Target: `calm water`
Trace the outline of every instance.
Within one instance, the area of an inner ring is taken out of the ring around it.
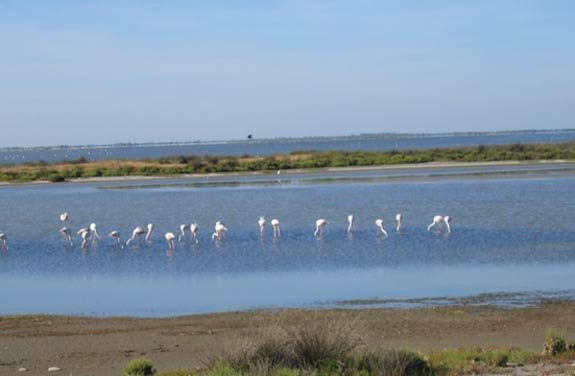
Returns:
[[[157,158],[164,156],[185,155],[268,155],[305,150],[392,150],[421,149],[441,147],[454,147],[518,143],[555,143],[575,140],[575,130],[563,130],[550,132],[525,131],[520,133],[453,135],[428,135],[424,136],[384,135],[370,135],[353,137],[292,139],[240,141],[215,143],[185,143],[178,145],[146,145],[82,147],[38,148],[30,149],[0,149],[0,164],[33,162],[41,160],[50,162],[76,159],[83,156],[90,160],[113,159]]]
[[[575,276],[575,165],[558,166],[526,166],[449,170],[380,171],[276,177],[187,179],[146,182],[13,186],[0,188],[0,230],[9,235],[9,251],[0,253],[0,314],[29,313],[58,313],[112,315],[161,316],[267,307],[298,306],[330,306],[346,300],[391,300],[428,297],[454,297],[499,292],[564,293],[572,297]],[[120,230],[125,239],[136,225],[156,224],[152,243],[119,250],[108,237],[82,251],[76,238],[74,247],[67,247],[57,230],[61,227],[58,216],[63,209],[71,213],[70,227],[75,230],[95,221],[102,236],[112,229]],[[178,232],[179,223],[200,223],[200,244],[178,243],[176,251],[168,251],[162,235],[167,231]],[[450,236],[432,234],[425,230],[435,213],[451,215],[453,231]],[[258,237],[257,217],[279,218],[282,224],[282,239],[272,240],[270,227],[263,240]],[[227,240],[215,244],[209,239],[216,219],[224,221],[229,229]],[[315,218],[325,218],[331,221],[322,240],[313,238]],[[393,232],[395,213],[403,213],[405,230],[401,236]],[[376,236],[374,219],[382,218],[391,238]],[[352,237],[345,232],[349,212],[355,214],[357,230]]]

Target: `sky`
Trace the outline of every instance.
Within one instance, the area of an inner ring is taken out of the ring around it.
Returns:
[[[386,132],[437,132],[575,128],[575,0],[484,0],[480,1],[404,0],[183,1],[173,0],[0,0],[0,147],[22,146],[243,139],[250,133],[256,138],[303,136],[326,136]]]

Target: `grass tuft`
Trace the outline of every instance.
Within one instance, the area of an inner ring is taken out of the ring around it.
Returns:
[[[154,375],[156,371],[153,367],[153,362],[146,358],[137,358],[128,362],[124,367],[124,376],[150,376]]]

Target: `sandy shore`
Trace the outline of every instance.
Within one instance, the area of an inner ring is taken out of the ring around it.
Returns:
[[[123,364],[133,357],[145,356],[153,360],[159,371],[201,368],[207,359],[239,338],[256,334],[262,328],[279,324],[286,326],[297,325],[309,319],[331,319],[356,320],[365,330],[365,342],[371,349],[384,348],[406,348],[425,351],[432,349],[453,348],[465,346],[518,346],[537,351],[541,350],[545,331],[548,327],[561,328],[571,337],[575,337],[575,302],[555,301],[531,308],[507,309],[488,306],[456,306],[402,310],[383,309],[306,311],[302,310],[255,311],[154,319],[69,317],[61,316],[20,316],[0,318],[0,375],[14,375],[21,366],[28,368],[27,375],[45,375],[50,366],[60,367],[64,375],[120,375]]]

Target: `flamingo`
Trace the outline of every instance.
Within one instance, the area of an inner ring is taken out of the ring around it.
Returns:
[[[222,222],[218,221],[217,221],[215,225],[214,232],[212,235],[212,239],[215,240],[222,240],[224,237],[225,239],[225,234],[227,230],[227,228]]]
[[[70,230],[66,227],[62,227],[59,231],[68,242],[71,247],[73,245],[72,240],[72,238]]]
[[[82,234],[82,233],[91,231],[88,229],[90,228],[82,227],[84,228],[80,228],[77,232],[77,235],[81,236]]]
[[[59,216],[61,222],[66,222],[69,218],[69,214],[66,212],[64,212],[60,214],[60,218]]]
[[[175,248],[175,244],[174,242],[175,236],[172,232],[168,232],[165,234],[165,238],[167,242],[168,246],[168,247],[170,250],[174,250]]]
[[[0,243],[5,250],[8,250],[7,239],[7,237],[5,233],[0,233]]]
[[[83,228],[79,230],[78,233],[82,239],[81,247],[84,248],[87,244],[91,236],[91,232],[90,230],[86,228]]]
[[[184,237],[185,239],[185,232],[188,228],[189,230],[189,226],[185,224],[181,224],[180,227],[180,235],[178,237],[178,242],[181,242]]]
[[[102,240],[101,239],[97,232],[96,225],[95,223],[91,223],[89,227],[89,229],[91,233],[94,237],[94,241],[97,237],[98,240]]]
[[[316,229],[314,233],[314,236],[322,236],[323,234],[323,229],[325,225],[329,223],[327,220],[323,219],[320,219],[316,220]]]
[[[396,230],[397,233],[401,233],[402,227],[402,215],[403,214],[400,213],[396,214],[396,219],[397,223]]]
[[[427,230],[430,231],[433,227],[437,226],[441,226],[442,222],[444,223],[447,229],[447,233],[451,233],[450,224],[450,216],[445,216],[437,215],[433,217],[433,222],[428,226]]]
[[[146,242],[149,242],[150,240],[151,234],[154,227],[155,226],[151,223],[147,225],[148,230],[145,238]]]
[[[113,238],[116,246],[121,247],[121,242],[120,235],[119,231],[113,230],[115,231],[111,231],[108,235],[109,237]]]
[[[132,235],[127,241],[126,244],[127,247],[136,237],[142,236],[145,232],[142,227],[138,226],[133,230]]]
[[[280,223],[278,219],[272,219],[270,222],[273,228],[273,236],[276,237],[276,238],[281,236]]]
[[[197,245],[198,243],[197,235],[198,229],[198,225],[197,223],[194,223],[190,224],[190,231],[194,240]]]
[[[349,223],[347,231],[349,232],[347,233],[352,233],[353,229],[354,221],[354,217],[351,213],[348,217],[348,223]]]
[[[263,236],[265,228],[266,222],[265,218],[262,216],[260,216],[258,220],[258,224],[260,229],[260,236]]]
[[[383,226],[383,220],[381,219],[376,219],[375,224],[376,225],[378,230],[379,230],[384,234],[386,238],[388,237],[388,233],[386,231]]]

